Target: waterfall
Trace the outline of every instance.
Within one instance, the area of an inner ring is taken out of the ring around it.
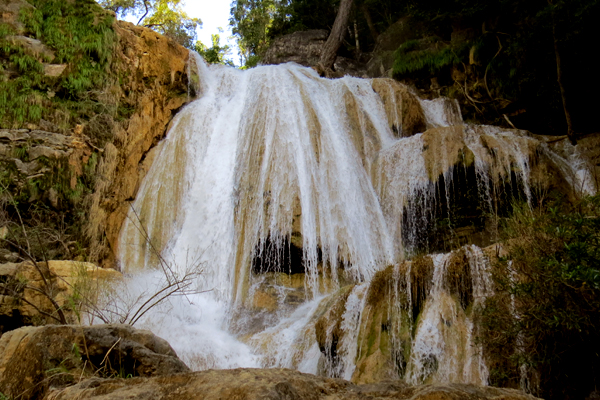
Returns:
[[[177,114],[121,231],[118,253],[122,269],[132,277],[123,292],[142,293],[159,279],[165,264],[173,274],[198,273],[197,294],[171,299],[143,316],[140,323],[169,340],[178,353],[197,369],[253,366],[283,367],[360,381],[376,375],[385,378],[401,377],[412,383],[436,381],[487,383],[486,365],[474,342],[472,310],[490,293],[486,258],[476,245],[461,249],[462,262],[451,262],[458,253],[437,254],[422,265],[408,260],[424,250],[441,250],[446,244],[424,236],[444,214],[450,217],[464,188],[468,188],[471,197],[461,200],[488,216],[498,212],[498,203],[517,196],[532,204],[540,187],[548,184],[535,171],[549,165],[573,188],[585,174],[572,161],[551,151],[544,143],[525,132],[494,127],[463,124],[458,103],[448,100],[420,100],[412,90],[389,79],[370,80],[347,77],[335,80],[321,79],[314,70],[293,64],[263,66],[245,71],[205,64],[196,58],[201,96]],[[468,275],[460,284],[451,282],[456,271]],[[455,225],[442,227],[457,236]],[[416,270],[431,278],[426,283]],[[386,299],[376,297],[385,291]]]

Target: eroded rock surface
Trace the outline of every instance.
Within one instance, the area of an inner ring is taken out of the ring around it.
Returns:
[[[270,65],[279,64],[287,62],[294,62],[306,66],[313,66],[317,65],[321,54],[322,48],[328,37],[328,31],[324,30],[310,30],[308,31],[301,31],[286,35],[276,39],[266,53],[262,61],[263,64]]]
[[[327,40],[329,33],[327,30],[309,30],[307,31],[298,31],[281,37],[275,40],[261,61],[262,64],[269,65],[274,65],[292,62],[309,67],[317,67],[323,46]],[[355,60],[342,56],[338,56],[334,63],[334,74],[329,78],[338,78],[346,75],[358,77],[367,77],[365,69],[363,65]]]
[[[50,325],[42,327],[25,327],[4,334],[0,339],[0,392],[9,398],[17,398],[25,400],[43,398],[49,388],[62,388],[93,376],[110,377],[142,376],[146,377],[185,372],[189,371],[167,342],[148,331],[137,330],[127,325],[101,325],[88,327],[64,325],[60,326]]]
[[[165,377],[103,380],[99,379],[88,380],[64,390],[51,392],[47,400],[92,399],[160,399],[167,400],[184,399],[188,400],[201,399],[221,399],[240,400],[269,399],[274,400],[363,399],[468,400],[532,400],[536,398],[515,390],[452,384],[411,387],[398,382],[389,382],[366,385],[355,385],[340,379],[329,379],[284,369],[236,369],[234,370],[213,370]]]
[[[99,268],[92,263],[73,261],[57,261],[39,262],[35,265],[29,261],[24,262],[0,264],[0,334],[24,325],[35,325],[60,322],[60,317],[56,310],[59,306],[67,322],[73,323],[77,322],[77,298],[97,296],[100,287],[122,277],[120,272],[113,270]],[[49,298],[56,302],[54,306]]]

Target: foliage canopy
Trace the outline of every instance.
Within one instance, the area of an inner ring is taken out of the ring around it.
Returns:
[[[139,18],[137,23],[151,28],[164,35],[173,39],[186,48],[193,49],[197,37],[196,30],[202,23],[199,18],[193,18],[189,17],[182,7],[182,0],[99,0],[99,3],[105,8],[114,11],[118,17],[122,18],[130,15]]]
[[[199,53],[203,58],[207,62],[211,64],[222,64],[226,65],[233,66],[233,62],[227,58],[231,54],[231,49],[229,45],[225,45],[221,46],[220,41],[220,33],[224,32],[220,28],[219,33],[211,35],[212,46],[208,47],[199,40],[195,43],[195,51]]]

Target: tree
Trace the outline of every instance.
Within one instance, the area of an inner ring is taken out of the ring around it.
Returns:
[[[231,53],[231,49],[229,45],[220,46],[220,35],[223,31],[223,29],[219,27],[219,34],[211,34],[212,47],[209,48],[205,45],[199,40],[196,42],[195,49],[203,58],[207,62],[211,64],[222,64],[227,65],[234,66],[233,62],[226,57]]]
[[[286,5],[288,1],[282,0],[234,0],[231,7],[231,14],[230,23],[234,36],[237,36],[237,41],[243,63],[247,67],[255,66],[268,48],[270,43],[270,39],[269,31],[273,23],[274,17],[278,9]]]
[[[341,0],[341,1],[332,30],[323,48],[319,62],[319,67],[326,71],[332,69],[337,54],[347,30],[350,13],[352,6],[353,0]]]
[[[148,27],[172,39],[187,48],[193,49],[197,35],[195,30],[203,24],[199,18],[191,18],[183,11],[182,4],[182,0],[99,0],[99,3],[105,8],[114,11],[118,17],[123,18],[130,15],[138,18],[137,24]]]

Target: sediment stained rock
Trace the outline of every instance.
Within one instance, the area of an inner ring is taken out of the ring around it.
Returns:
[[[365,399],[474,400],[532,400],[536,398],[516,390],[453,384],[411,387],[399,382],[389,382],[365,385],[355,385],[340,379],[328,379],[285,369],[235,369],[233,370],[214,370],[163,377],[108,380],[95,379],[86,381],[67,389],[50,393],[47,400],[94,399],[160,399],[167,400],[184,399],[188,400],[201,399],[220,399],[241,400],[268,399],[272,400]]]

